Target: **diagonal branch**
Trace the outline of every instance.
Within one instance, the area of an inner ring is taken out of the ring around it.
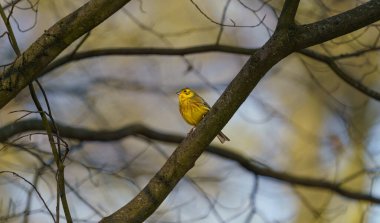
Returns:
[[[293,41],[297,42],[297,48],[300,49],[306,48],[335,38],[349,33],[355,31],[368,25],[376,22],[380,20],[380,0],[372,0],[368,2],[342,13],[325,19],[311,24],[303,25],[298,27],[295,32]]]
[[[322,179],[317,179],[303,176],[303,177],[276,171],[259,164],[253,160],[238,153],[234,152],[234,149],[227,149],[217,146],[209,145],[206,151],[225,159],[236,162],[244,169],[254,174],[278,180],[285,183],[298,185],[308,187],[330,190],[347,198],[366,201],[380,204],[380,198],[367,194],[353,191],[343,188],[342,182],[335,183]],[[59,123],[56,123],[62,137],[83,141],[99,141],[106,142],[120,140],[124,138],[134,136],[143,137],[162,142],[179,144],[185,137],[179,135],[161,132],[140,124],[135,124],[127,125],[118,129],[112,130],[91,130],[84,128],[79,128],[73,127]],[[44,127],[41,121],[32,119],[33,120],[20,121],[0,128],[0,142],[5,141],[18,134],[24,133],[26,132],[44,130]]]
[[[351,86],[369,97],[374,99],[378,101],[380,101],[380,93],[364,85],[358,80],[356,80],[340,68],[332,58],[310,50],[304,50],[299,51],[301,54],[313,59],[319,61],[328,65],[333,72],[344,81]]]
[[[49,29],[36,41],[2,73],[0,73],[0,109],[4,106],[12,99],[26,86],[31,83],[54,58],[75,40],[101,23],[131,0],[117,0],[113,1],[101,0],[92,0],[87,3],[69,15],[62,19]]]

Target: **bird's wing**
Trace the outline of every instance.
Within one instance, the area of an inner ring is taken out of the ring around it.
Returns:
[[[201,103],[202,103],[203,106],[207,108],[208,111],[211,107],[203,98],[197,95],[196,97],[200,100],[196,100],[199,101]]]

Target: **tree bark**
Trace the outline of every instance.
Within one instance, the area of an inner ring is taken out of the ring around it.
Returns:
[[[116,0],[112,1],[104,0],[91,0],[69,15],[59,21],[53,26],[50,28],[40,37],[19,57],[4,71],[0,75],[0,109],[6,105],[11,100],[25,87],[38,77],[51,61],[69,45],[84,34],[88,32],[112,15],[131,0]]]

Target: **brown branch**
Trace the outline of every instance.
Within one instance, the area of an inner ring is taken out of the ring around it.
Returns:
[[[17,58],[14,63],[7,68],[3,73],[0,73],[0,109],[4,106],[12,99],[26,86],[32,82],[55,57],[74,41],[98,25],[113,14],[131,0],[117,0],[113,1],[103,0],[92,0],[87,3],[69,15],[62,19],[50,28],[22,54],[22,56]]]
[[[17,56],[19,56],[21,53],[16,40],[14,33],[9,20],[7,16],[6,16],[4,11],[2,7],[1,7],[0,8],[0,15],[6,27],[6,29],[8,33],[9,41],[13,49]],[[1,4],[0,5],[1,6]]]
[[[298,27],[295,32],[293,41],[297,42],[297,49],[303,49],[314,45],[319,44],[324,42],[349,33],[355,31],[368,25],[377,22],[380,18],[380,0],[372,0],[352,9],[342,13],[325,19],[311,24],[303,25]]]
[[[332,71],[339,77],[344,81],[351,86],[369,97],[374,99],[378,101],[380,101],[380,92],[378,92],[364,85],[359,81],[353,78],[339,67],[332,58],[310,50],[304,50],[299,51],[301,54],[313,59],[324,63],[329,66]]]
[[[160,48],[156,47],[150,48],[134,48],[130,47],[116,48],[112,48],[93,50],[78,52],[74,54],[69,54],[61,57],[54,61],[42,72],[40,76],[50,72],[55,69],[65,64],[84,59],[87,59],[100,56],[116,56],[139,55],[171,55],[176,56],[192,54],[200,53],[219,52],[231,53],[248,55],[252,55],[256,49],[243,48],[225,45],[218,45],[212,44],[210,45],[204,45],[188,47],[180,48]]]
[[[57,148],[55,144],[52,127],[50,126],[56,123],[50,123],[38,99],[35,91],[32,82],[32,84],[29,84],[29,90],[34,103],[39,113],[42,120],[42,124],[47,134],[50,145],[54,158],[55,162],[57,166],[57,198],[60,197],[61,199],[62,207],[64,211],[66,219],[69,223],[73,222],[70,211],[65,190],[64,181],[64,166],[63,162],[60,157],[60,152]],[[59,199],[57,199],[57,220],[59,217]]]
[[[286,0],[284,3],[278,22],[277,28],[281,29],[284,28],[288,28],[295,25],[295,17],[298,7],[300,0]]]
[[[359,50],[351,53],[347,53],[334,56],[331,56],[331,59],[336,60],[348,58],[353,57],[357,57],[362,55],[368,53],[376,51],[380,51],[380,46],[376,47],[373,47],[366,49]]]
[[[254,174],[278,180],[285,183],[326,190],[330,190],[347,198],[380,204],[380,198],[367,194],[353,191],[343,188],[343,182],[334,183],[323,179],[319,179],[303,176],[298,176],[273,170],[263,165],[258,163],[253,160],[238,153],[234,152],[237,149],[227,149],[217,146],[209,145],[206,151],[225,159],[236,162],[244,169]],[[84,128],[79,128],[73,127],[59,123],[56,123],[62,137],[83,141],[92,141],[107,142],[120,140],[124,138],[133,136],[138,137],[144,137],[157,141],[176,144],[181,143],[184,137],[179,135],[168,133],[164,133],[140,124],[132,124],[113,130],[91,130]],[[16,135],[32,131],[44,130],[43,123],[39,120],[26,120],[7,125],[1,128],[0,129],[0,142],[5,141]]]
[[[17,4],[21,1],[23,0],[17,0],[13,1],[13,0],[12,1],[8,3],[1,7],[4,9],[6,9],[12,6]]]

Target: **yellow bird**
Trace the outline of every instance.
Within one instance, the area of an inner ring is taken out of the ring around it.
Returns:
[[[187,123],[193,126],[194,126],[192,130],[191,131],[193,130],[196,125],[200,122],[210,109],[210,106],[205,102],[203,98],[198,95],[197,93],[192,90],[188,88],[183,88],[183,89],[177,92],[178,97],[179,101],[179,110],[182,116]],[[221,143],[223,143],[226,141],[230,141],[230,139],[225,135],[221,132],[219,132],[217,136]]]

